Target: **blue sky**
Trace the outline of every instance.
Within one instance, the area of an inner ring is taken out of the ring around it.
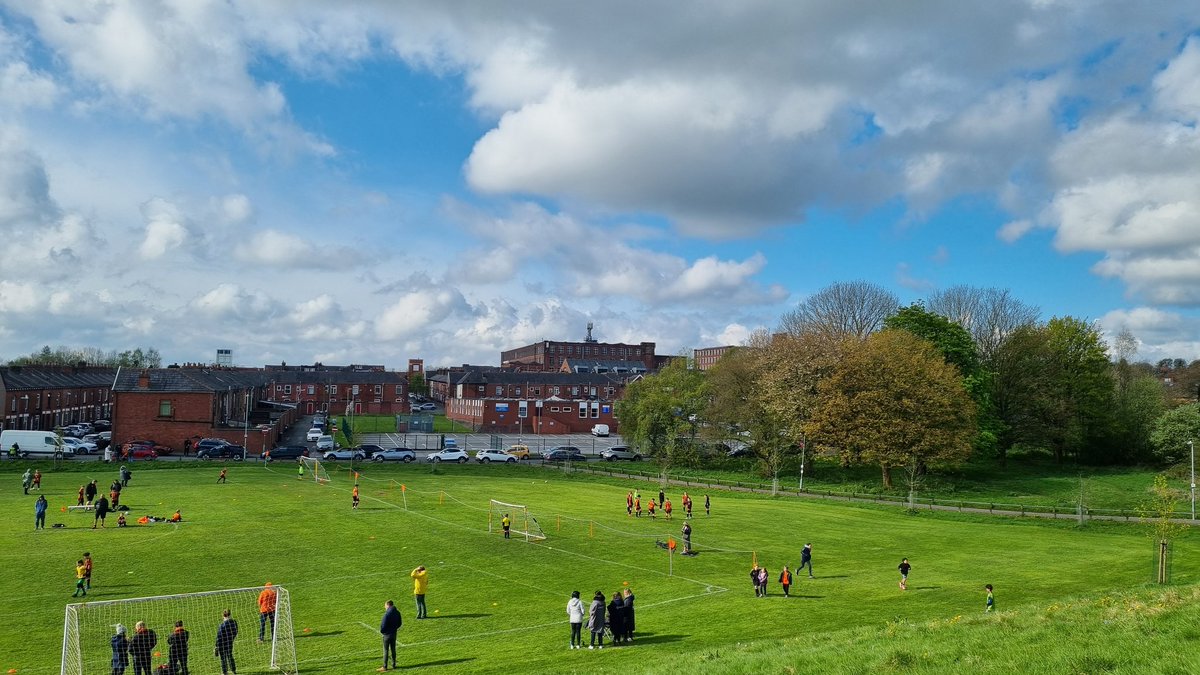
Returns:
[[[1003,288],[1043,313],[1093,319],[1110,335],[1127,328],[1138,338],[1141,359],[1200,358],[1200,11],[1182,2],[1143,5],[1036,0],[988,5],[955,3],[738,2],[654,3],[329,2],[0,0],[0,359],[50,346],[157,347],[168,361],[210,361],[217,348],[233,348],[236,362],[361,362],[496,363],[500,350],[542,339],[578,339],[590,320],[603,341],[656,341],[662,353],[740,342],[828,284],[864,279],[882,285],[907,304],[954,285]]]

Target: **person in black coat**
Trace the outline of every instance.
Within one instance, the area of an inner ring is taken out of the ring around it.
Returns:
[[[627,588],[624,591],[623,606],[624,612],[623,616],[625,632],[625,642],[632,641],[635,628],[634,596],[631,590]]]
[[[184,628],[182,620],[177,620],[172,634],[168,636],[167,641],[169,649],[169,664],[173,675],[188,675],[188,652],[190,633]]]
[[[602,649],[605,624],[605,599],[602,592],[596,591],[592,602],[589,608],[589,618],[587,624],[588,629],[591,635],[589,649],[599,648]]]
[[[148,629],[142,621],[138,621],[135,625],[135,635],[130,639],[128,649],[133,661],[135,675],[151,675],[151,665],[153,650],[157,643],[157,637],[155,631]]]
[[[227,675],[231,672],[236,675],[236,665],[234,659],[234,643],[238,633],[238,625],[236,620],[232,619],[230,610],[226,609],[223,613],[223,618],[216,632],[214,655],[220,658],[223,675]]]
[[[619,591],[612,594],[611,600],[608,606],[608,623],[612,636],[612,641],[613,645],[620,643],[626,632],[624,624],[624,602]]]
[[[402,616],[392,600],[388,600],[385,604],[385,613],[382,619],[380,628],[383,644],[383,666],[378,670],[385,673],[388,669],[388,654],[390,649],[393,670],[397,667],[396,662],[396,646],[397,634],[402,625]]]

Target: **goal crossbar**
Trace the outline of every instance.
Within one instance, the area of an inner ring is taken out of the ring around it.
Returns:
[[[307,457],[298,458],[309,472],[314,482],[321,484],[330,483],[330,478],[323,464],[319,459]]]
[[[525,537],[526,541],[539,541],[547,538],[536,519],[524,505],[503,502],[498,500],[489,500],[489,514],[488,531],[492,532],[501,527],[502,518],[508,514],[510,518],[510,531]]]

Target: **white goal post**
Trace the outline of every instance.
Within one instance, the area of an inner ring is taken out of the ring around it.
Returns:
[[[140,621],[155,634],[157,644],[150,649],[152,671],[156,672],[160,665],[169,664],[172,654],[169,640],[179,620],[187,633],[187,666],[190,673],[215,673],[220,671],[220,662],[214,654],[217,632],[226,608],[239,626],[232,651],[239,672],[273,671],[289,675],[298,673],[289,591],[280,586],[269,586],[275,593],[275,610],[273,627],[269,617],[261,621],[259,598],[265,587],[248,588],[71,604],[66,606],[62,652],[61,675],[100,675],[112,672],[112,641],[118,630],[123,630],[127,639],[134,637],[136,623]],[[132,655],[126,673],[135,672]]]
[[[507,515],[510,520],[510,532],[523,536],[528,541],[535,540],[539,541],[547,539],[536,518],[530,514],[528,508],[523,505],[506,503],[496,500],[490,500],[488,530],[490,532],[500,531],[502,527],[502,519]]]
[[[319,459],[307,457],[300,457],[300,461],[305,467],[314,481],[320,484],[330,483],[330,479],[323,464]]]

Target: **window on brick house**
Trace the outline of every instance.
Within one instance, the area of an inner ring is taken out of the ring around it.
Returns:
[[[382,395],[383,385],[379,384],[378,384],[374,386],[374,392],[377,396]]]
[[[159,401],[159,406],[158,417],[173,417],[173,408],[172,401],[164,399]]]
[[[577,387],[572,387],[571,392],[572,395],[575,396],[579,395],[579,387],[575,386]]]
[[[292,392],[292,388],[290,384],[284,387],[284,393],[290,395]]]
[[[17,402],[16,397],[12,397],[11,402],[11,412],[16,412],[17,406]]]
[[[395,388],[395,392],[396,396],[402,396],[403,394],[403,386],[398,384]]]
[[[359,393],[359,385],[355,384],[356,385],[352,385],[352,395],[358,395]]]
[[[540,388],[532,388],[531,387],[530,392],[532,396],[540,396]]]
[[[283,387],[283,385],[277,384],[276,386],[276,390],[278,391],[282,391]]]
[[[555,386],[557,387],[553,387],[553,395],[559,395],[560,391],[560,387]]]
[[[315,386],[313,385],[308,385],[307,388],[307,392],[310,396],[315,394]]]
[[[582,419],[587,418],[587,410],[588,408],[586,403],[580,403],[578,407],[578,417]]]
[[[499,385],[497,385],[495,391],[495,395],[498,396],[502,396],[503,394],[503,386]]]
[[[515,388],[515,394],[516,398],[521,396],[521,389],[522,388],[519,387]]]

